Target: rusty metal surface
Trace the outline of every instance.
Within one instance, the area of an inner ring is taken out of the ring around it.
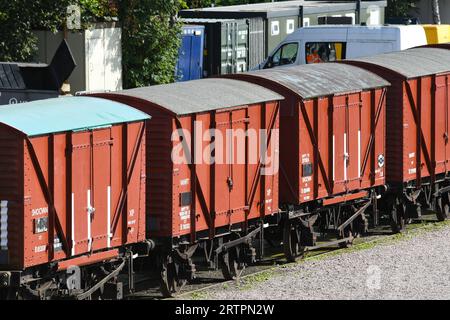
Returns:
[[[249,105],[254,104],[271,101],[282,100],[283,97],[271,91],[260,86],[240,81],[225,79],[204,79],[179,83],[126,90],[111,94],[114,95],[121,95],[136,98],[156,104],[168,110],[177,115],[183,115],[203,112],[225,108]],[[102,94],[103,97],[108,97],[108,94]]]
[[[415,78],[430,75],[442,73],[450,71],[450,51],[444,49],[427,47],[429,48],[415,48],[404,51],[384,54],[374,56],[355,59],[353,61],[373,64],[394,71],[407,78]]]
[[[385,87],[389,85],[387,81],[374,74],[359,68],[341,64],[327,63],[325,64],[317,64],[277,68],[245,73],[246,75],[259,77],[273,81],[283,85],[298,94],[305,99],[338,94],[357,92],[376,88]]]
[[[1,228],[0,238],[6,238],[8,242],[2,241],[0,251],[9,253],[6,268],[19,270],[51,262],[71,260],[76,256],[87,255],[145,240],[145,120],[148,116],[127,106],[104,100],[88,98],[54,99],[54,114],[49,114],[49,108],[31,110],[26,104],[3,108],[6,119],[8,113],[18,116],[14,111],[28,109],[27,118],[39,120],[42,115],[36,116],[40,112],[49,115],[50,122],[36,122],[31,128],[52,128],[66,124],[66,131],[29,137],[12,129],[2,116],[0,123],[0,194],[2,214],[7,213],[7,219],[2,219],[2,227],[8,221],[6,228]],[[78,103],[84,106],[84,111],[93,108],[80,116],[95,122],[104,114],[102,127],[96,127],[92,130],[72,131],[70,121],[64,113],[68,106],[75,108]],[[129,122],[108,125],[108,115],[114,116],[114,106],[119,106],[123,109],[130,109],[138,118],[128,117]],[[113,107],[101,111],[89,102]],[[94,119],[88,119],[94,113]]]
[[[278,135],[272,133],[279,125],[279,103],[275,101],[266,101],[249,105],[235,105],[236,101],[243,98],[229,96],[243,91],[246,97],[257,93],[245,91],[250,87],[269,93],[269,97],[281,97],[269,90],[246,82],[223,79],[215,79],[207,81],[188,81],[191,91],[173,91],[176,85],[166,86],[159,91],[161,102],[164,97],[162,92],[168,89],[174,98],[168,100],[175,104],[172,109],[178,112],[187,112],[185,102],[189,107],[197,108],[193,101],[205,102],[212,101],[223,106],[233,106],[237,108],[224,108],[211,112],[197,112],[176,117],[168,109],[144,99],[155,99],[144,97],[138,98],[124,94],[103,93],[98,96],[124,103],[152,115],[151,124],[147,126],[147,199],[153,199],[147,203],[148,237],[166,237],[193,236],[200,232],[210,231],[214,233],[218,228],[252,220],[278,212],[278,171],[263,177],[260,175],[262,162],[256,158],[256,163],[228,162],[219,153],[211,164],[196,157],[197,161],[191,165],[188,160],[181,163],[174,163],[171,158],[173,150],[178,150],[180,146],[179,138],[172,139],[173,133],[180,129],[191,134],[181,145],[186,144],[208,151],[210,142],[206,140],[199,145],[192,140],[197,126],[201,126],[201,131],[206,132],[213,127],[226,138],[227,130],[243,131],[247,130],[266,130],[271,139],[268,144],[268,155],[276,156],[275,149],[278,142]],[[215,88],[222,90],[219,95],[211,95],[207,88],[195,85],[195,83],[213,83]],[[192,160],[197,151],[185,146],[184,151],[178,153]],[[238,155],[242,149],[237,144],[233,144],[232,154]],[[224,151],[229,147],[224,138],[216,142],[218,146],[220,142]],[[231,84],[234,88],[227,92],[220,84]],[[144,93],[152,92],[152,88],[143,88]],[[251,152],[251,140],[245,147]],[[204,105],[196,109],[204,110]]]
[[[385,156],[385,133],[386,95],[388,82],[370,72],[355,67],[341,68],[339,64],[324,64],[301,67],[272,69],[265,71],[238,74],[230,76],[264,86],[284,96],[280,109],[280,203],[292,203],[299,204],[385,184],[384,171],[384,163],[379,165]],[[328,83],[331,87],[308,84],[303,81],[313,75],[317,83]],[[314,70],[315,73],[299,72],[299,70]],[[299,97],[300,89],[308,98]],[[355,77],[361,77],[361,81],[352,78],[351,71]],[[366,85],[370,79],[374,79],[370,86]],[[375,87],[381,84],[385,87]],[[310,98],[320,93],[318,97]]]
[[[450,51],[445,49],[427,48],[416,48],[405,51],[345,62],[362,67],[387,79],[392,84],[388,93],[386,132],[388,137],[399,137],[395,139],[387,139],[386,180],[391,183],[411,182],[420,187],[422,179],[429,179],[433,182],[443,178],[448,169],[450,150],[448,142],[448,127],[450,95],[449,75],[450,71]]]

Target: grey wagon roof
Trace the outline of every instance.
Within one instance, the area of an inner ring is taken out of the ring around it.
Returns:
[[[445,49],[431,48],[414,48],[405,51],[383,54],[369,57],[354,59],[353,61],[365,62],[377,65],[394,71],[408,78],[413,78],[448,72],[450,71],[450,51]]]
[[[145,100],[158,105],[178,115],[183,115],[246,105],[254,104],[271,101],[283,100],[283,97],[271,91],[260,86],[241,81],[226,79],[204,79],[192,81],[133,89],[121,91],[116,94],[118,94]]]
[[[316,64],[288,67],[276,68],[246,73],[252,75],[274,81],[281,84],[299,94],[302,98],[306,99],[324,96],[354,92],[389,86],[390,83],[378,76],[372,73],[357,67],[335,63],[326,63],[322,64]]]

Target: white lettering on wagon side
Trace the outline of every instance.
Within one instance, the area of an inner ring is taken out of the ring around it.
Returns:
[[[307,194],[311,192],[311,188],[302,188],[301,191],[302,194]]]
[[[36,253],[40,253],[45,252],[47,251],[47,247],[46,245],[42,245],[40,246],[35,246],[34,251]]]
[[[48,211],[48,207],[42,207],[44,208],[40,208],[32,209],[32,217],[34,217],[42,215],[48,214],[49,210]]]
[[[310,159],[310,154],[305,154],[303,155],[302,156],[302,164],[307,164],[311,162]]]
[[[312,182],[312,176],[308,177],[306,177],[302,179],[302,182],[306,184],[309,182]]]
[[[180,213],[180,219],[182,220],[186,220],[190,219],[190,211],[183,211],[181,212]]]
[[[181,224],[180,227],[180,231],[184,231],[189,230],[191,229],[191,225],[189,224]]]

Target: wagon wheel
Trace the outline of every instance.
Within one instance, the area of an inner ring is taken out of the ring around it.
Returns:
[[[235,280],[237,277],[239,272],[238,269],[238,256],[236,247],[231,249],[223,253],[219,254],[219,266],[222,272],[224,279],[228,281],[231,280]]]
[[[224,279],[228,281],[230,280],[234,280],[239,277],[240,261],[240,246],[236,246],[228,249],[224,252],[220,253],[218,257],[219,267],[221,269]],[[226,241],[231,241],[238,240],[241,236],[237,233],[233,233],[228,237],[227,236]]]
[[[438,197],[436,200],[436,214],[438,221],[444,221],[449,218],[450,209],[448,197],[448,194],[446,194],[442,197]]]
[[[338,232],[337,236],[339,240],[347,239],[346,241],[338,243],[340,248],[347,248],[352,246],[354,238],[358,231],[358,218],[362,221],[362,217],[360,215],[357,219],[351,222],[346,226],[342,229],[338,229],[337,232]],[[343,208],[340,225],[354,214],[357,210],[356,208],[349,206]]]
[[[349,238],[348,240],[344,242],[340,242],[339,245],[340,248],[348,248],[352,246],[353,244],[354,237],[351,224],[349,226],[345,227],[343,231],[340,232],[338,238],[340,239],[344,239]]]
[[[181,279],[180,274],[180,266],[174,261],[170,255],[166,255],[160,258],[160,289],[164,297],[172,297],[179,293],[188,281],[185,279]]]
[[[365,214],[361,213],[353,222],[353,228],[352,232],[354,237],[357,238],[364,236],[368,233],[369,229],[369,222]],[[351,214],[356,213],[357,209],[355,207],[353,213]]]
[[[405,206],[401,203],[397,203],[397,201],[395,201],[392,207],[391,212],[391,228],[393,233],[401,233],[405,228],[406,223],[405,216],[405,210],[406,210]]]
[[[294,224],[289,220],[285,220],[283,227],[283,246],[285,257],[288,262],[295,262],[297,257],[303,257],[305,251],[305,247],[301,246],[301,232],[299,226]]]

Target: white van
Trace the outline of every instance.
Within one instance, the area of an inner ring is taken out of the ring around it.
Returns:
[[[359,26],[335,25],[328,25],[326,26],[313,26],[299,29],[285,39],[271,54],[268,59],[259,65],[256,69],[264,69],[282,66],[326,62],[346,59],[350,59],[384,53],[399,51],[418,46],[427,45],[427,40],[425,30],[421,25]]]

